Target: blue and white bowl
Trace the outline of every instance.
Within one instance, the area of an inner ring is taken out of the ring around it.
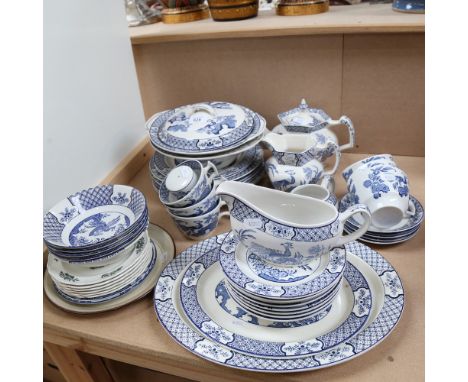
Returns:
[[[132,187],[123,185],[103,185],[78,192],[59,202],[46,213],[43,220],[43,234],[44,240],[50,251],[56,255],[77,260],[86,258],[95,259],[111,255],[116,253],[138,237],[147,228],[148,220],[145,196],[138,190]]]

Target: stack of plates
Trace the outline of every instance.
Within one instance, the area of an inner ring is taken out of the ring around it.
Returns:
[[[326,255],[318,257],[306,265],[302,266],[279,267],[264,261],[249,248],[240,243],[237,237],[231,232],[227,237],[219,254],[221,266],[226,277],[226,284],[232,298],[244,309],[263,318],[274,321],[291,322],[302,320],[328,312],[340,289],[346,262],[346,251],[341,248],[336,248]]]
[[[393,227],[386,229],[376,227],[371,224],[366,233],[358,240],[372,244],[387,245],[401,243],[412,238],[417,234],[424,218],[424,210],[420,202],[414,197],[410,195],[410,205],[414,206],[415,214],[402,220],[399,224]],[[355,215],[347,220],[345,224],[344,229],[347,233],[351,233],[357,230],[361,226],[362,222],[359,215]],[[340,211],[343,211],[355,204],[354,198],[350,194],[346,194],[342,199],[339,206]]]
[[[233,180],[250,183],[256,183],[262,178],[264,171],[263,151],[259,146],[255,146],[240,154],[235,156],[234,161],[227,166],[220,166],[218,161],[218,177],[221,179]],[[155,152],[149,163],[151,177],[154,188],[159,191],[161,184],[171,169],[172,169],[184,161],[173,159],[165,156],[159,152]],[[213,161],[216,166],[217,162]]]
[[[148,212],[144,195],[138,190],[129,186],[117,185],[105,185],[78,192],[57,203],[44,217],[44,239],[49,251],[49,256],[47,270],[57,292],[64,300],[76,304],[98,304],[118,298],[138,287],[153,270],[157,257],[157,248],[148,235]]]
[[[154,301],[156,312],[160,322],[169,334],[181,345],[198,356],[223,365],[246,370],[278,373],[312,370],[337,364],[354,358],[364,353],[376,345],[391,332],[400,318],[404,303],[404,293],[399,276],[389,263],[376,252],[361,244],[354,242],[346,245],[345,249],[334,250],[334,255],[311,263],[302,269],[291,267],[291,272],[277,273],[271,268],[264,268],[255,261],[246,261],[243,256],[248,256],[244,249],[238,249],[238,244],[232,232],[216,236],[199,243],[178,255],[162,272],[155,289]],[[296,312],[311,304],[306,300],[312,296],[313,302],[319,303],[320,296],[334,300],[329,308],[315,313],[312,307],[308,312],[305,319]],[[233,273],[242,266],[242,280]],[[247,309],[247,300],[256,307]],[[274,317],[268,308],[273,307]],[[226,258],[231,258],[231,263],[227,264]]]
[[[195,159],[203,162],[210,161],[217,167],[220,175],[232,180],[238,180],[250,182],[258,178],[263,170],[263,157],[261,153],[261,149],[256,147],[261,140],[266,130],[266,122],[264,118],[246,107],[226,102],[205,102],[185,106],[155,114],[147,122],[151,143],[157,152],[151,160],[150,167],[154,185],[157,189],[168,171],[183,161],[190,159]]]

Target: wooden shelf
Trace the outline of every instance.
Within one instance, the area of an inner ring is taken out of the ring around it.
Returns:
[[[65,312],[55,306],[44,296],[43,314],[44,339],[47,343],[66,348],[63,353],[71,355],[57,366],[65,373],[70,369],[69,365],[78,359],[71,350],[77,350],[198,381],[291,382],[309,382],[321,380],[336,382],[347,380],[366,382],[381,382],[406,381],[410,375],[412,381],[423,381],[424,374],[424,226],[417,236],[411,240],[400,245],[375,248],[391,262],[401,276],[407,295],[403,316],[395,331],[384,341],[366,354],[342,365],[306,373],[274,374],[248,372],[220,366],[197,357],[173,341],[158,322],[153,309],[151,295],[117,310],[99,314],[83,316]],[[175,240],[177,253],[196,243],[183,238],[158,199],[151,185],[148,165],[145,164],[128,183],[144,192],[147,199],[151,222],[160,225],[168,231]],[[411,179],[411,193],[424,205],[424,157],[394,156],[395,160]],[[340,170],[357,160],[364,158],[367,154],[343,154]],[[337,195],[341,197],[346,189],[342,176],[337,176]],[[213,235],[226,231],[230,228],[228,219],[223,219]],[[94,365],[100,365],[97,358]],[[88,380],[94,380],[91,375]]]
[[[174,41],[181,41],[232,38],[283,36],[323,34],[376,33],[396,33],[425,32],[425,19],[424,14],[407,14],[393,11],[390,4],[379,4],[371,5],[366,3],[352,6],[331,6],[329,12],[317,15],[305,16],[277,16],[274,10],[268,11],[260,11],[258,17],[246,20],[231,22],[216,22],[211,19],[207,19],[183,24],[170,24],[158,23],[139,27],[129,28],[132,44],[141,44]]]

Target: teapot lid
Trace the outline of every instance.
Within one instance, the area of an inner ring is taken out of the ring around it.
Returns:
[[[278,117],[281,123],[284,127],[307,127],[309,131],[315,131],[327,126],[328,122],[331,118],[324,110],[309,107],[305,99],[302,100],[299,106],[293,109],[278,114]]]

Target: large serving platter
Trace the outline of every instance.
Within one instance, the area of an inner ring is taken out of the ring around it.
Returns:
[[[264,125],[260,116],[245,107],[224,102],[210,102],[186,106],[154,115],[147,123],[152,146],[163,152],[181,155],[191,155],[196,156],[226,152],[242,145],[246,142],[257,138],[263,131]]]
[[[219,263],[219,250],[215,248],[195,260],[184,272],[179,290],[179,296],[185,315],[200,332],[217,343],[236,351],[261,357],[271,357],[286,358],[314,354],[331,348],[347,340],[358,333],[369,318],[372,300],[370,289],[363,275],[353,265],[348,264],[345,272],[346,284],[340,291],[340,295],[335,302],[333,307],[326,317],[319,321],[299,328],[279,329],[258,327],[253,331],[251,326],[233,316],[228,315],[221,307],[216,298],[216,291],[219,284],[224,280],[224,275]],[[285,313],[286,318],[290,313]]]
[[[372,307],[369,321],[360,333],[352,337],[343,343],[325,351],[316,354],[289,359],[280,359],[269,357],[260,357],[249,355],[230,349],[224,345],[219,344],[201,334],[186,316],[180,302],[180,287],[184,272],[192,262],[208,252],[219,249],[227,234],[223,234],[203,241],[191,247],[176,257],[163,271],[155,288],[154,300],[155,310],[160,322],[168,333],[180,344],[193,353],[210,361],[227,366],[246,370],[266,372],[294,372],[318,369],[338,364],[352,359],[373,348],[385,338],[394,329],[402,314],[404,303],[404,293],[400,278],[394,268],[379,254],[363,244],[353,242],[346,245],[346,249],[350,253],[347,260],[363,275],[371,289],[372,297]]]

